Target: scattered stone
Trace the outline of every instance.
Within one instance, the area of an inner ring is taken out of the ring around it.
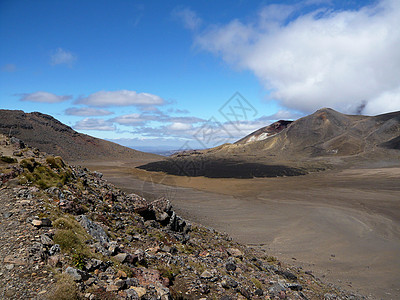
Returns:
[[[50,256],[54,255],[58,253],[60,253],[61,249],[59,244],[54,244],[49,250],[49,254]]]
[[[126,279],[127,278],[127,274],[123,271],[122,270],[118,270],[115,276],[116,276],[116,278]]]
[[[221,286],[227,289],[232,288],[236,288],[238,285],[238,283],[230,277],[226,276],[221,282]]]
[[[31,222],[33,226],[38,227],[38,228],[42,226],[42,221],[37,219],[33,219],[35,220],[31,220],[33,221]]]
[[[49,257],[47,263],[51,266],[56,268],[60,268],[62,267],[61,256],[62,255],[53,255]]]
[[[214,276],[207,270],[205,270],[200,276],[200,278],[205,279],[210,279]]]
[[[258,288],[259,289],[256,289],[254,293],[255,295],[260,297],[264,295],[264,291],[262,289]]]
[[[303,288],[302,285],[296,283],[294,284],[288,284],[288,286],[287,287],[292,290],[297,291],[302,291]]]
[[[119,287],[117,285],[109,284],[111,285],[107,285],[106,290],[108,292],[115,292],[119,290]]]
[[[46,246],[51,246],[55,243],[54,242],[47,234],[43,234],[40,236],[41,242],[42,244]]]
[[[290,280],[296,281],[297,280],[297,276],[294,274],[288,271],[282,271],[278,270],[276,273],[283,276],[284,277]]]
[[[42,218],[41,221],[41,226],[44,227],[51,227],[52,225],[52,221],[50,219],[46,218]]]
[[[11,212],[4,212],[3,215],[4,218],[8,218],[12,216],[14,214]]]
[[[81,226],[85,228],[89,235],[91,235],[95,240],[99,241],[102,245],[109,242],[109,237],[101,226],[95,222],[91,221],[86,215],[81,215],[77,217],[76,218],[81,225]]]
[[[236,264],[232,263],[227,263],[225,266],[226,270],[229,271],[235,271],[236,269]]]
[[[65,273],[70,275],[76,281],[86,281],[89,277],[89,275],[85,272],[78,269],[73,268],[71,267],[67,267],[65,271]]]
[[[286,291],[286,289],[279,281],[278,283],[274,283],[269,289],[269,293],[274,294],[272,295],[276,295],[278,294],[282,291]]]
[[[143,297],[147,292],[147,290],[145,288],[141,287],[130,287],[130,289],[133,289],[137,294],[139,298]]]
[[[126,293],[127,299],[132,300],[138,300],[140,299],[138,293],[132,288],[130,288],[126,290]]]
[[[115,256],[114,257],[116,260],[122,263],[124,263],[127,259],[129,255],[128,253],[120,253]]]
[[[243,253],[238,249],[234,248],[231,248],[227,249],[227,251],[229,255],[237,258],[241,258],[243,257]]]

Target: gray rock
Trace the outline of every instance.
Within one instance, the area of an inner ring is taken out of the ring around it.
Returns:
[[[236,288],[238,285],[238,283],[234,280],[231,278],[227,276],[221,281],[221,283],[222,287],[227,288]]]
[[[127,289],[126,291],[127,297],[127,299],[132,300],[138,300],[140,299],[137,292],[133,289]]]
[[[243,287],[241,287],[237,289],[238,292],[247,299],[251,299],[251,295],[250,291]]]
[[[226,270],[229,271],[235,271],[236,269],[236,265],[233,263],[228,262],[225,266]]]
[[[109,242],[109,238],[104,230],[100,225],[95,222],[91,221],[86,215],[81,215],[76,217],[77,221],[81,224],[81,226],[85,228],[89,235],[91,235],[94,239],[98,241],[103,245]]]
[[[11,212],[4,212],[3,215],[4,218],[8,218],[12,216],[14,214]]]
[[[279,275],[280,275],[290,280],[294,280],[293,281],[297,280],[297,276],[294,274],[288,271],[282,271],[278,270],[276,273]]]
[[[131,287],[140,285],[139,284],[139,282],[137,278],[127,278],[125,281],[127,288],[129,289]]]
[[[114,282],[114,283],[118,288],[120,290],[125,288],[126,286],[126,281],[122,279],[119,279]]]
[[[102,178],[103,176],[103,174],[101,172],[95,171],[94,170],[93,175],[98,178]]]
[[[293,284],[288,284],[288,286],[287,287],[292,290],[297,291],[302,291],[303,288],[302,285],[295,283]]]
[[[126,262],[129,254],[127,253],[121,253],[117,254],[114,258],[118,261],[122,263]]]
[[[59,244],[55,244],[50,248],[49,253],[49,255],[54,255],[60,252],[61,250],[60,246]]]
[[[200,276],[200,278],[205,279],[210,279],[214,276],[207,270],[205,270]]]
[[[103,261],[96,259],[90,259],[86,261],[85,267],[88,272],[92,272],[96,270],[96,269],[105,270],[106,266]]]
[[[286,290],[286,289],[280,282],[276,282],[278,283],[274,283],[269,289],[269,292],[274,295],[276,295],[282,291],[285,292]]]
[[[118,246],[118,243],[115,241],[111,241],[113,242],[110,242],[108,249],[109,252],[110,250],[111,255],[116,255],[119,251],[120,250]]]
[[[46,218],[42,218],[41,221],[42,222],[41,226],[44,227],[51,227],[52,225],[52,221],[50,219]]]
[[[73,268],[71,267],[67,267],[65,271],[65,273],[70,275],[76,281],[85,281],[89,279],[89,275],[85,272],[78,269]]]
[[[42,244],[46,246],[52,246],[54,243],[52,239],[47,235],[46,234],[42,234],[40,237],[41,241]]]

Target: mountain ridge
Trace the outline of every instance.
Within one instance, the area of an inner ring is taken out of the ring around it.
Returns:
[[[217,177],[231,177],[233,173],[235,178],[268,177],[295,175],[300,175],[332,168],[346,168],[356,165],[380,164],[385,165],[398,165],[400,158],[400,112],[393,112],[376,116],[346,115],[329,108],[323,108],[309,115],[294,121],[279,121],[260,129],[232,144],[226,144],[210,149],[175,154],[166,160],[153,162],[138,168],[154,171],[164,171],[170,174],[178,175],[193,176],[193,172],[189,169],[196,165],[201,170],[196,170],[196,176]],[[214,169],[216,165],[223,167],[224,171]],[[271,166],[280,167],[272,170]]]
[[[160,156],[135,150],[112,142],[96,138],[85,134],[79,133],[74,130],[53,117],[39,112],[26,113],[21,110],[0,110],[0,133],[17,137],[33,147],[37,148],[46,153],[59,155],[69,161],[102,160],[116,160],[155,159],[160,158]]]

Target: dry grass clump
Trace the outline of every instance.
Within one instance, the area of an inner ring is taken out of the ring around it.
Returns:
[[[16,159],[8,156],[1,156],[0,159],[2,162],[9,163],[16,163],[17,161]]]
[[[54,186],[61,187],[71,180],[72,176],[72,171],[68,168],[60,157],[51,157],[46,158],[47,165],[49,166],[43,165],[38,162],[33,158],[25,159],[20,162],[20,166],[25,169],[20,179],[20,183],[23,184],[32,183],[43,189],[49,188]]]
[[[47,297],[48,300],[78,300],[83,299],[73,279],[70,275],[64,273],[57,276],[57,281],[55,285],[48,296]]]

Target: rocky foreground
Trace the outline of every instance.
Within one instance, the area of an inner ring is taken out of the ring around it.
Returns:
[[[226,235],[196,224],[191,224],[175,214],[169,200],[164,198],[149,202],[135,194],[126,194],[102,178],[102,174],[76,166],[67,166],[60,157],[50,156],[28,147],[18,139],[0,136],[0,232],[0,257],[3,262],[0,266],[0,297],[4,299],[210,299],[363,299],[362,296],[352,294],[323,283],[308,270],[284,265],[275,258],[234,242]]]

